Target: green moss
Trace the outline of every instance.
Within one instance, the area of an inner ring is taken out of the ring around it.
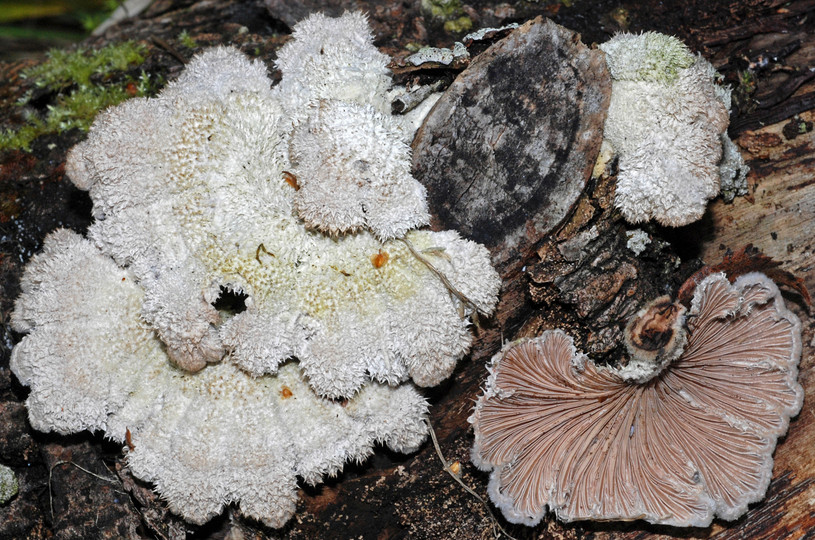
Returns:
[[[465,15],[453,20],[449,20],[444,23],[444,28],[447,32],[454,33],[462,33],[467,32],[471,30],[473,26],[473,21],[467,16]]]
[[[75,128],[88,130],[97,112],[109,106],[120,103],[129,97],[126,89],[118,86],[109,87],[97,86],[90,86],[86,87],[80,87],[74,92],[60,97],[55,105],[49,105],[46,125],[49,132],[60,132]]]
[[[608,55],[607,60],[612,76],[616,80],[650,81],[671,84],[676,81],[682,71],[695,64],[696,58],[684,43],[674,37],[654,32],[648,32],[641,34],[619,34],[599,47]]]
[[[422,0],[422,8],[434,18],[444,21],[449,21],[457,19],[464,15],[461,0]]]
[[[44,122],[40,119],[36,117],[31,117],[28,122],[17,130],[7,129],[0,131],[0,151],[15,149],[22,149],[30,152],[30,143],[39,136],[47,132],[44,127]]]
[[[189,49],[194,49],[198,47],[197,42],[190,36],[186,30],[183,30],[178,36],[178,41],[185,47]]]
[[[53,50],[49,52],[47,61],[24,72],[23,77],[34,79],[36,86],[49,88],[55,90],[75,83],[79,85],[89,85],[92,74],[104,76],[116,71],[124,71],[133,65],[143,63],[147,52],[146,46],[129,41],[118,44],[111,45],[95,51],[88,51],[81,49],[71,52],[60,50]]]
[[[24,72],[23,76],[33,81],[36,86],[53,93],[53,97],[44,114],[39,115],[31,111],[26,112],[26,123],[17,129],[0,131],[0,151],[12,149],[23,149],[29,152],[31,143],[38,137],[77,128],[87,131],[100,110],[119,103],[130,97],[150,95],[160,86],[161,80],[157,77],[151,77],[143,72],[136,79],[132,75],[114,76],[115,74],[132,70],[133,66],[143,63],[147,52],[146,46],[129,41],[93,51],[79,50],[72,52],[53,50],[49,52],[47,61]],[[33,97],[30,92],[17,103],[18,107],[26,107]]]

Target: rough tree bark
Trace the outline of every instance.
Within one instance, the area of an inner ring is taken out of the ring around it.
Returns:
[[[485,363],[504,341],[559,326],[577,337],[577,345],[600,363],[619,356],[620,328],[644,301],[675,290],[695,269],[751,242],[815,289],[815,181],[815,81],[809,69],[815,58],[815,2],[768,0],[706,2],[702,0],[647,0],[632,6],[610,1],[565,3],[472,1],[460,8],[477,26],[494,26],[544,15],[582,34],[584,43],[604,41],[616,30],[656,30],[677,35],[713,62],[736,90],[731,133],[751,167],[749,194],[729,204],[714,200],[702,221],[677,230],[644,224],[651,242],[639,256],[626,247],[628,226],[612,207],[614,176],[590,179],[607,100],[607,74],[598,53],[552,23],[529,23],[474,59],[464,73],[446,69],[401,73],[402,81],[456,78],[415,140],[414,173],[428,188],[436,228],[456,228],[489,246],[505,283],[498,312],[479,332],[471,353],[443,386],[429,390],[432,423],[446,459],[462,463],[461,478],[484,498],[487,476],[468,463],[472,436],[466,421],[486,374]],[[64,177],[65,152],[84,135],[74,131],[36,141],[31,151],[0,154],[0,306],[4,324],[0,368],[0,462],[13,467],[20,481],[20,494],[0,510],[0,538],[183,538],[185,534],[201,538],[491,538],[494,532],[487,508],[457,485],[444,471],[431,443],[407,457],[380,452],[363,466],[348,466],[341,477],[316,488],[305,488],[295,517],[282,531],[271,530],[227,514],[203,527],[191,527],[170,513],[150,488],[129,475],[120,449],[90,435],[60,437],[33,432],[25,420],[25,391],[8,371],[8,355],[17,337],[6,326],[24,262],[38,249],[45,234],[60,224],[83,232],[90,219],[89,200]],[[515,538],[734,538],[739,537],[804,538],[815,528],[815,409],[808,398],[814,392],[813,324],[797,294],[785,296],[803,322],[805,344],[799,379],[808,395],[802,411],[776,449],[773,479],[766,498],[735,523],[716,521],[709,529],[675,530],[641,523],[560,523],[550,517],[535,529],[503,524]],[[321,6],[320,2],[157,1],[140,17],[122,23],[88,44],[136,38],[150,45],[152,51],[144,68],[175,77],[183,65],[168,52],[184,29],[202,46],[229,42],[270,63],[292,22]],[[405,57],[409,41],[448,46],[456,37],[422,11],[420,1],[331,0],[329,9],[364,8],[370,13],[378,45],[391,55]],[[28,87],[19,77],[20,65],[0,65],[0,119],[6,126],[18,122],[13,103]]]

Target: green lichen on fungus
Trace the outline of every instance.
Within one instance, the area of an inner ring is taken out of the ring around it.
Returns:
[[[656,32],[647,32],[641,35],[632,34],[625,36],[618,36],[614,39],[602,45],[601,49],[607,54],[607,61],[614,80],[650,81],[654,82],[671,83],[675,81],[681,71],[695,64],[696,58],[685,44],[677,38]]]
[[[15,474],[10,468],[4,465],[0,465],[0,505],[7,503],[10,500],[18,493],[18,482]]]
[[[54,94],[43,115],[29,108],[34,92],[30,91],[18,101],[17,105],[23,109],[24,123],[16,128],[0,130],[0,151],[19,148],[30,152],[30,145],[37,138],[46,134],[60,133],[68,129],[77,128],[87,131],[99,111],[131,97],[140,97],[154,93],[161,81],[143,72],[137,77],[130,76],[114,77],[118,73],[125,72],[144,62],[147,52],[147,46],[128,41],[93,51],[79,48],[75,51],[53,50],[47,54],[48,58],[45,62],[24,71],[21,76],[32,81],[36,87]]]

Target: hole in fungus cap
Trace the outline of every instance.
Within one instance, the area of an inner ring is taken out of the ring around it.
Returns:
[[[539,337],[512,343],[493,358],[490,377],[470,419],[475,429],[474,464],[492,472],[488,489],[491,498],[510,522],[536,525],[548,509],[562,520],[643,520],[674,526],[707,526],[715,515],[732,521],[745,513],[748,504],[762,499],[772,475],[772,454],[778,437],[786,432],[790,417],[799,411],[804,393],[797,381],[797,366],[801,353],[801,323],[785,306],[776,285],[762,274],[742,275],[732,286],[723,274],[708,276],[697,288],[687,319],[687,346],[663,370],[645,382],[627,381],[615,370],[597,367],[576,349],[571,338],[560,330],[549,330]]]
[[[246,301],[250,296],[238,288],[220,286],[217,299],[210,304],[219,312],[222,319],[227,319],[237,314],[244,312],[247,308]]]

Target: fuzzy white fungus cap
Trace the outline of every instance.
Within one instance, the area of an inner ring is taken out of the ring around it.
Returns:
[[[60,229],[46,238],[43,252],[33,258],[22,277],[23,292],[11,317],[14,330],[28,333],[13,351],[10,367],[22,383],[32,388],[26,404],[33,428],[65,434],[87,430],[104,432],[106,437],[123,444],[128,437],[133,448],[126,455],[134,476],[153,483],[172,510],[191,522],[202,523],[223,511],[225,505],[237,503],[242,514],[279,528],[293,515],[297,499],[297,476],[312,485],[339,472],[347,461],[364,461],[378,442],[398,452],[414,452],[426,437],[427,402],[410,384],[394,387],[369,382],[345,404],[320,398],[312,391],[296,363],[291,362],[280,368],[276,376],[252,377],[230,363],[220,363],[193,374],[171,367],[160,341],[139,315],[144,295],[130,271],[121,268],[80,235]]]
[[[308,104],[314,100],[333,99],[353,103],[370,105],[383,114],[390,114],[390,102],[387,98],[387,92],[392,84],[387,66],[391,59],[373,46],[373,36],[367,22],[367,18],[362,12],[346,12],[342,17],[332,18],[320,13],[313,14],[293,27],[291,40],[278,50],[276,65],[284,77],[276,88],[284,105],[293,117],[301,115]]]
[[[726,133],[729,120],[730,91],[716,84],[716,72],[705,59],[693,55],[678,39],[652,32],[641,34],[619,34],[599,47],[604,51],[613,82],[611,100],[603,136],[620,157],[615,203],[627,221],[637,223],[654,219],[663,225],[682,226],[700,219],[708,201],[719,193],[723,180],[731,193],[739,190],[732,185],[742,182],[747,169]]]
[[[295,128],[290,140],[290,157],[299,188],[295,195],[295,205],[299,215],[309,226],[332,235],[354,232],[366,227],[382,240],[402,237],[408,230],[427,225],[429,221],[425,188],[411,176],[408,144],[403,141],[400,125],[393,117],[379,112],[373,106],[333,100],[320,100],[310,105],[306,118]]]
[[[432,386],[446,378],[473,341],[468,318],[475,310],[489,314],[495,307],[500,282],[485,248],[450,231],[415,230],[428,221],[424,189],[409,174],[408,134],[418,119],[395,121],[388,112],[386,57],[375,50],[363,15],[347,14],[337,20],[315,15],[294,28],[294,39],[280,53],[283,82],[273,89],[264,65],[227,46],[209,50],[191,60],[182,75],[155,98],[131,100],[99,114],[86,140],[70,151],[66,170],[76,185],[90,192],[95,220],[86,238],[62,229],[52,234],[26,268],[12,319],[14,329],[27,334],[12,352],[11,369],[31,391],[27,403],[33,428],[65,434],[94,430],[131,447],[127,460],[135,476],[153,483],[172,509],[192,523],[203,523],[234,502],[244,514],[279,528],[294,514],[298,478],[313,484],[340,471],[345,461],[362,461],[379,442],[398,452],[414,452],[425,438],[427,403],[406,379]],[[227,309],[224,294],[243,301]],[[469,301],[452,294],[436,272]]]
[[[295,197],[297,211],[308,226],[330,234],[353,232],[366,227],[381,239],[401,237],[407,230],[426,225],[429,219],[424,187],[410,175],[410,142],[416,129],[415,115],[391,116],[391,83],[387,65],[391,59],[376,49],[365,15],[359,12],[346,12],[341,18],[330,18],[318,12],[294,26],[291,40],[279,50],[276,64],[282,73],[281,81],[274,90],[293,132],[289,139],[292,168],[299,190]]]
[[[471,459],[481,469],[491,472],[487,493],[510,522],[535,526],[549,510],[562,520],[642,520],[663,525],[707,527],[715,516],[731,521],[745,514],[749,504],[763,499],[771,478],[776,440],[787,431],[789,421],[801,408],[804,392],[797,379],[801,348],[801,322],[786,308],[776,285],[763,274],[746,274],[731,285],[724,274],[713,274],[698,284],[687,318],[687,346],[655,377],[640,385],[624,379],[614,370],[596,366],[575,348],[572,338],[560,330],[548,330],[539,337],[509,344],[492,359],[489,378],[470,419],[476,433]]]
[[[85,141],[69,152],[67,174],[79,186],[90,191],[96,219],[88,234],[103,252],[133,272],[145,292],[141,315],[156,331],[174,363],[192,372],[225,356],[253,376],[275,372],[279,364],[296,355],[316,392],[329,397],[351,397],[369,378],[395,385],[411,376],[420,385],[435,385],[448,376],[472,341],[467,318],[473,307],[461,306],[439,279],[395,238],[404,236],[485,314],[494,308],[500,283],[486,249],[452,233],[411,230],[428,221],[424,189],[409,173],[409,148],[397,134],[392,119],[362,94],[325,96],[321,92],[340,86],[339,80],[316,93],[314,99],[296,102],[293,95],[326,76],[348,77],[348,84],[362,84],[377,95],[385,87],[377,81],[383,64],[358,13],[335,19],[313,16],[297,26],[288,47],[305,47],[314,58],[303,63],[318,74],[285,63],[296,53],[280,51],[283,82],[273,89],[262,65],[229,48],[212,49],[193,59],[182,76],[155,98],[130,101],[101,113]],[[232,318],[222,316],[212,305],[224,290],[246,295],[246,309]],[[320,41],[324,55],[302,28],[327,24],[319,36],[345,26],[350,38]],[[294,119],[287,108],[299,106]]]

